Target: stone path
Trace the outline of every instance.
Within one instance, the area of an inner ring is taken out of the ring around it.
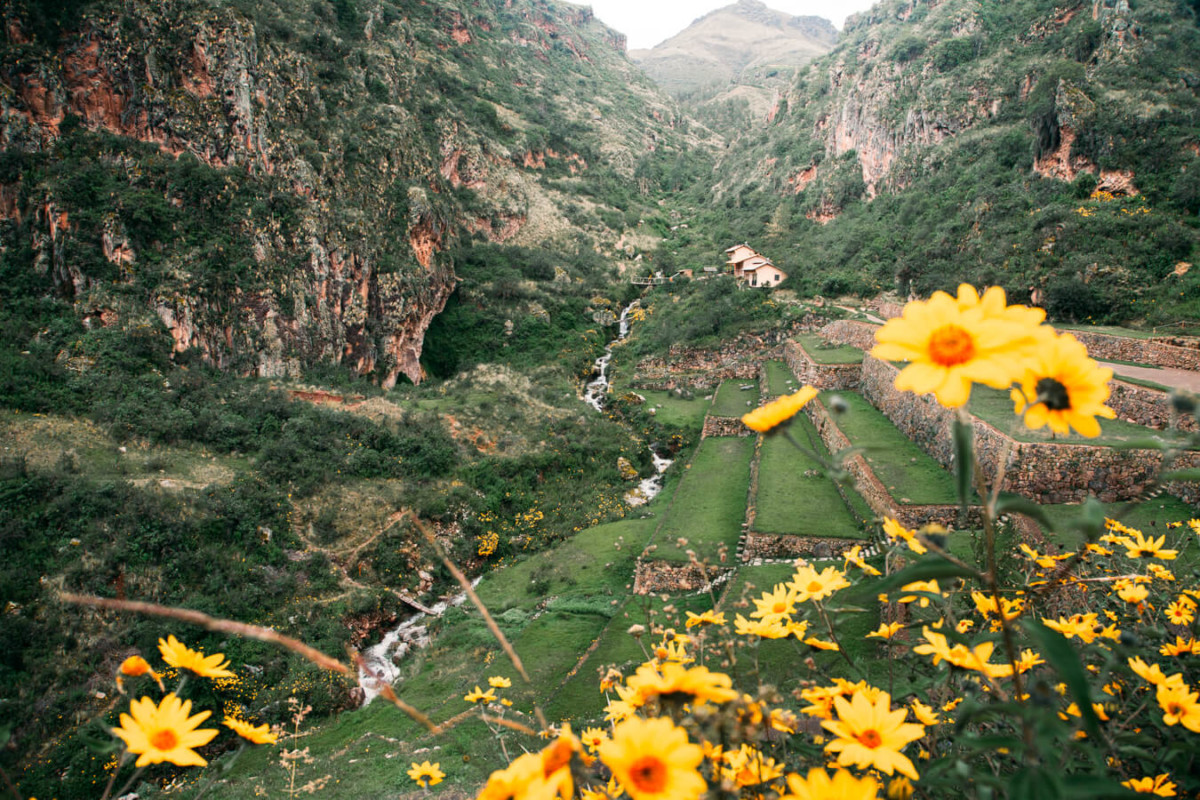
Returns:
[[[1118,377],[1129,377],[1153,382],[1167,387],[1184,389],[1193,392],[1200,393],[1200,373],[1180,369],[1132,366],[1102,361],[1098,361],[1101,365],[1110,367]]]

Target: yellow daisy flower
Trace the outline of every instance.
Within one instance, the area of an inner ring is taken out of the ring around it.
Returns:
[[[217,729],[200,729],[196,727],[212,714],[208,710],[189,717],[192,705],[191,701],[181,701],[174,693],[168,693],[157,706],[149,696],[131,702],[130,714],[120,714],[120,727],[111,728],[112,733],[124,741],[129,752],[140,755],[135,765],[141,767],[166,761],[179,766],[205,766],[207,761],[195,752],[194,748],[205,745],[217,735]]]
[[[234,716],[226,715],[223,721],[224,725],[243,738],[255,744],[275,744],[279,735],[271,732],[270,727],[266,724],[255,726]]]
[[[719,613],[714,610],[707,610],[698,615],[692,612],[687,612],[687,619],[685,624],[685,628],[691,628],[696,626],[709,625],[723,626],[726,622],[724,612]]]
[[[507,688],[511,687],[512,683],[511,679],[501,676],[493,676],[488,679],[489,686],[493,688]]]
[[[1019,377],[1019,387],[1012,389],[1010,395],[1014,402],[1014,412],[1022,417],[1027,428],[1036,429],[1047,426],[1056,434],[1068,435],[1071,427],[1087,438],[1099,436],[1101,429],[1096,417],[1115,418],[1115,412],[1104,404],[1110,393],[1108,384],[1114,374],[1111,369],[1101,367],[1087,356],[1087,348],[1068,333],[1052,337],[1046,336],[1027,357],[1023,374]]]
[[[206,657],[201,651],[193,650],[179,642],[174,635],[170,635],[167,640],[159,639],[159,649],[165,663],[178,669],[186,669],[200,677],[215,678],[233,678],[235,674],[228,670],[229,661],[220,653]]]
[[[440,783],[445,778],[445,773],[440,770],[440,762],[431,762],[427,760],[419,764],[413,761],[410,768],[407,772],[408,776],[415,782],[423,788]]]
[[[811,386],[806,385],[794,394],[781,397],[762,406],[746,414],[741,418],[743,423],[752,430],[762,433],[768,432],[780,424],[790,419],[818,394],[817,390]]]
[[[891,697],[885,692],[880,692],[876,700],[872,703],[864,692],[856,692],[850,701],[840,696],[834,699],[834,706],[839,719],[822,721],[821,726],[837,737],[825,746],[826,751],[838,754],[838,765],[865,769],[872,766],[889,775],[899,772],[915,780],[919,777],[911,760],[900,752],[905,745],[924,736],[925,730],[923,725],[903,722],[908,712],[907,708],[890,709]]]
[[[811,566],[806,564],[797,568],[791,580],[787,585],[796,592],[796,602],[819,601],[830,596],[835,592],[851,585],[842,572],[831,566],[824,569],[819,573]]]
[[[879,628],[865,635],[865,638],[878,638],[887,640],[893,638],[903,627],[903,623],[899,622],[894,622],[889,624],[881,624]]]
[[[880,786],[877,781],[869,776],[858,778],[845,769],[839,769],[831,776],[822,768],[811,768],[804,778],[795,773],[788,774],[786,778],[788,793],[781,796],[779,800],[826,800],[831,797],[841,800],[873,800],[877,797]]]
[[[134,654],[125,659],[119,667],[115,682],[119,691],[125,694],[123,676],[136,677],[148,674],[156,681],[161,691],[165,691],[161,676],[153,670],[148,662],[142,656]]]
[[[1150,794],[1165,797],[1176,797],[1176,785],[1169,781],[1169,774],[1165,773],[1154,777],[1146,777],[1124,781],[1122,785],[1136,792]]]
[[[994,314],[992,304],[962,307],[956,299],[943,292],[936,292],[929,301],[912,301],[905,306],[901,317],[889,320],[876,334],[877,345],[870,353],[877,359],[910,362],[896,377],[895,389],[922,394],[933,392],[941,405],[955,409],[966,404],[972,382],[979,382],[997,388],[1008,388],[1020,371],[1020,360],[1038,328],[1024,319]],[[990,298],[1003,297],[992,292]]]
[[[617,725],[610,740],[599,746],[599,757],[633,800],[696,800],[709,788],[697,770],[704,757],[702,748],[689,742],[686,732],[668,719],[659,718],[650,720],[631,718]]]
[[[496,697],[493,689],[489,688],[485,693],[477,684],[472,691],[464,695],[463,699],[468,702],[475,703],[490,703],[495,701]]]

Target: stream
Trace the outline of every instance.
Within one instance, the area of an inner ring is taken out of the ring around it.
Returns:
[[[364,693],[363,706],[367,705],[380,694],[380,684],[392,684],[400,675],[399,663],[412,649],[425,647],[429,642],[428,628],[424,622],[429,615],[422,613],[416,613],[388,632],[380,642],[362,652],[363,662],[375,676],[360,668],[357,681]],[[630,325],[629,314],[640,302],[636,300],[622,311],[618,321],[618,337],[606,346],[604,354],[594,362],[594,378],[585,385],[583,400],[598,412],[602,412],[610,384],[606,373],[616,344],[628,336]],[[665,471],[674,461],[656,453],[653,443],[649,448],[655,474],[641,480],[638,486],[625,494],[624,499],[627,505],[634,507],[645,505],[661,492]],[[467,598],[464,592],[434,605],[429,609],[439,616],[449,607],[460,605]],[[482,578],[476,578],[472,585],[476,585]]]
[[[627,337],[630,330],[629,313],[640,304],[640,300],[635,300],[622,310],[618,323],[618,337],[606,346],[604,354],[594,362],[593,373],[596,377],[586,384],[583,396],[584,401],[598,412],[602,412],[610,384],[607,374],[615,346]],[[638,487],[626,493],[624,499],[627,505],[634,507],[646,504],[661,492],[664,472],[674,461],[659,455],[651,443],[650,452],[655,471],[654,475],[640,481]]]

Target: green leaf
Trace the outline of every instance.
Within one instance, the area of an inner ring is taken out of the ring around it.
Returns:
[[[1160,477],[1160,482],[1164,483],[1172,481],[1200,482],[1200,468],[1188,468],[1164,472]]]
[[[1062,795],[1061,788],[1054,774],[1050,770],[1034,767],[1029,767],[1020,770],[1013,775],[1009,785],[1008,797],[1023,800],[1058,800]]]
[[[972,480],[973,458],[973,427],[956,416],[953,425],[953,432],[956,482],[959,502],[962,507],[966,507]]]
[[[1067,797],[1097,798],[1139,798],[1145,796],[1121,785],[1110,776],[1090,775],[1070,775],[1063,778],[1063,788]]]
[[[1104,505],[1093,496],[1089,496],[1082,506],[1082,514],[1080,519],[1074,526],[1081,531],[1089,542],[1095,542],[1104,530],[1106,514]]]
[[[1033,519],[1049,532],[1054,532],[1055,527],[1053,522],[1040,505],[1026,498],[1017,495],[1003,494],[998,500],[995,511],[997,515],[1013,513],[1018,513]]]
[[[1066,685],[1071,696],[1078,707],[1087,732],[1093,741],[1100,741],[1099,720],[1092,706],[1090,687],[1085,669],[1078,653],[1069,640],[1060,633],[1049,628],[1036,619],[1025,620],[1024,626],[1034,639],[1047,663],[1054,668]]]
[[[939,580],[958,577],[970,577],[976,574],[973,569],[966,569],[935,554],[927,554],[914,563],[897,572],[876,581],[863,581],[856,585],[873,594],[885,593],[902,586],[918,581]]]

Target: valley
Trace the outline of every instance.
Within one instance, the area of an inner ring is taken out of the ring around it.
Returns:
[[[511,726],[606,727],[609,669],[631,675],[668,628],[697,635],[699,661],[763,692],[763,703],[804,712],[802,691],[840,674],[913,697],[950,686],[906,653],[920,641],[920,614],[862,593],[822,608],[804,639],[736,638],[732,622],[805,559],[822,569],[934,570],[883,533],[884,519],[945,537],[954,580],[1034,581],[1018,544],[1053,562],[1101,545],[1107,516],[1175,547],[1182,599],[1200,553],[1186,523],[1200,506],[1194,394],[1200,384],[1200,140],[1200,8],[1182,0],[974,3],[957,0],[882,0],[842,28],[745,0],[707,15],[656,49],[635,52],[589,8],[555,0],[165,0],[10,1],[0,42],[0,333],[0,767],[15,797],[96,798],[117,775],[142,797],[327,795],[345,797],[473,796],[493,772],[541,743]],[[977,386],[960,412],[894,387],[901,365],[870,356],[877,331],[906,305],[962,284],[1003,286],[1011,302],[1036,305],[1113,372],[1100,439],[1025,429],[1007,390]],[[226,734],[204,749],[205,770],[119,764],[109,731],[128,702],[112,681],[135,652],[158,664],[157,640],[170,634],[230,659],[236,679],[187,687],[199,706],[282,727],[281,747],[240,747]],[[368,651],[394,630],[411,646],[372,654],[401,697],[443,728],[435,735],[353,681],[262,641],[63,603],[63,591],[153,602],[271,628],[335,656]],[[412,520],[412,513],[465,573],[530,673],[527,684]],[[754,434],[739,418],[808,384],[820,390],[783,434]],[[944,788],[959,757],[997,786],[1041,761],[989,770],[993,755],[934,749],[929,786]],[[1147,654],[1195,627],[1156,620],[1174,588],[1163,578],[1136,617]],[[978,472],[1000,481],[997,497],[961,481],[959,427],[970,428]],[[764,254],[771,289],[727,269],[738,243]],[[424,759],[441,763],[446,782],[419,792],[403,771]],[[1139,646],[1118,641],[1118,656],[1081,655],[1107,681]],[[1177,740],[1155,764],[1198,791]],[[513,681],[490,706],[463,699],[492,676]],[[1117,729],[1079,743],[1159,751]],[[1061,652],[1038,679],[1079,690]],[[817,765],[822,752],[798,735],[791,763]],[[725,613],[729,627],[689,626],[689,614]],[[894,642],[863,637],[893,621],[905,626]],[[1055,753],[1072,734],[1057,729],[1038,744]],[[1095,611],[1134,613],[1094,592]],[[1043,610],[1052,617],[1076,608],[1057,595]],[[816,719],[804,719],[799,734],[822,735]]]

